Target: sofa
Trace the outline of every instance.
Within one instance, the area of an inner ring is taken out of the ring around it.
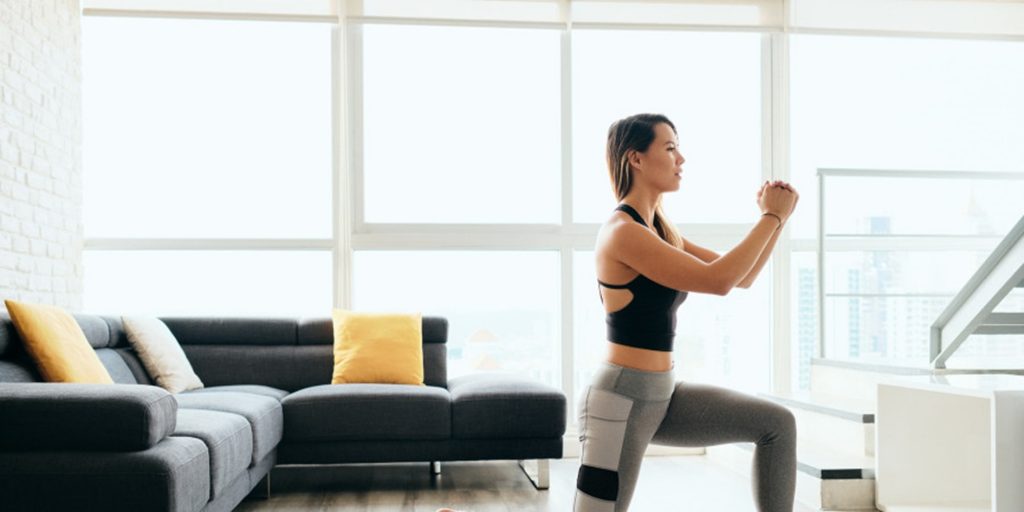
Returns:
[[[472,460],[537,460],[544,480],[549,459],[561,457],[566,418],[566,396],[552,387],[504,374],[477,374],[448,379],[446,365],[447,319],[423,317],[424,386],[381,384],[330,384],[333,367],[333,334],[331,318],[163,318],[206,387],[173,395],[155,385],[129,344],[119,317],[73,314],[115,385],[42,383],[8,315],[0,311],[0,508],[6,511],[31,510],[232,511],[248,494],[269,493],[271,470],[277,466],[388,462],[430,462]]]

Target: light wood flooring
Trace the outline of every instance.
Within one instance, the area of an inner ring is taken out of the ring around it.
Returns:
[[[272,491],[270,499],[248,498],[235,510],[247,512],[335,512],[433,512],[440,507],[449,507],[468,512],[571,512],[578,458],[551,460],[550,490],[537,491],[514,461],[450,462],[441,464],[441,476],[431,476],[428,464],[389,464],[275,468],[272,474]],[[708,460],[703,456],[661,456],[646,457],[630,512],[755,512],[749,479]],[[810,508],[797,503],[794,512],[813,512]]]

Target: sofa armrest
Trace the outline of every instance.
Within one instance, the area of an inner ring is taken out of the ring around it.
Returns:
[[[0,384],[0,450],[9,451],[44,450],[94,450],[127,451],[143,450],[153,446],[172,433],[176,425],[177,403],[173,396],[159,387],[141,385],[101,384],[27,383]]]

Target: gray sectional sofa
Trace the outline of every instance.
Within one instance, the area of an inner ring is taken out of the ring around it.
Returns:
[[[509,376],[485,374],[448,379],[446,369],[447,320],[424,316],[423,326],[425,386],[373,384],[330,385],[333,367],[331,319],[165,318],[206,388],[173,396],[155,385],[130,347],[118,317],[73,315],[117,385],[98,385],[42,383],[8,315],[0,311],[0,506],[3,510],[208,511],[231,510],[262,482],[269,489],[269,473],[277,465],[515,459],[547,460],[561,457],[566,415],[566,396],[552,387]]]

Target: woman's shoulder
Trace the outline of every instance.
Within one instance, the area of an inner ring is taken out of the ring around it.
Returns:
[[[617,211],[612,214],[601,226],[598,231],[597,242],[598,248],[613,248],[625,244],[634,244],[643,241],[646,237],[657,236],[648,229],[635,221],[625,213]]]

